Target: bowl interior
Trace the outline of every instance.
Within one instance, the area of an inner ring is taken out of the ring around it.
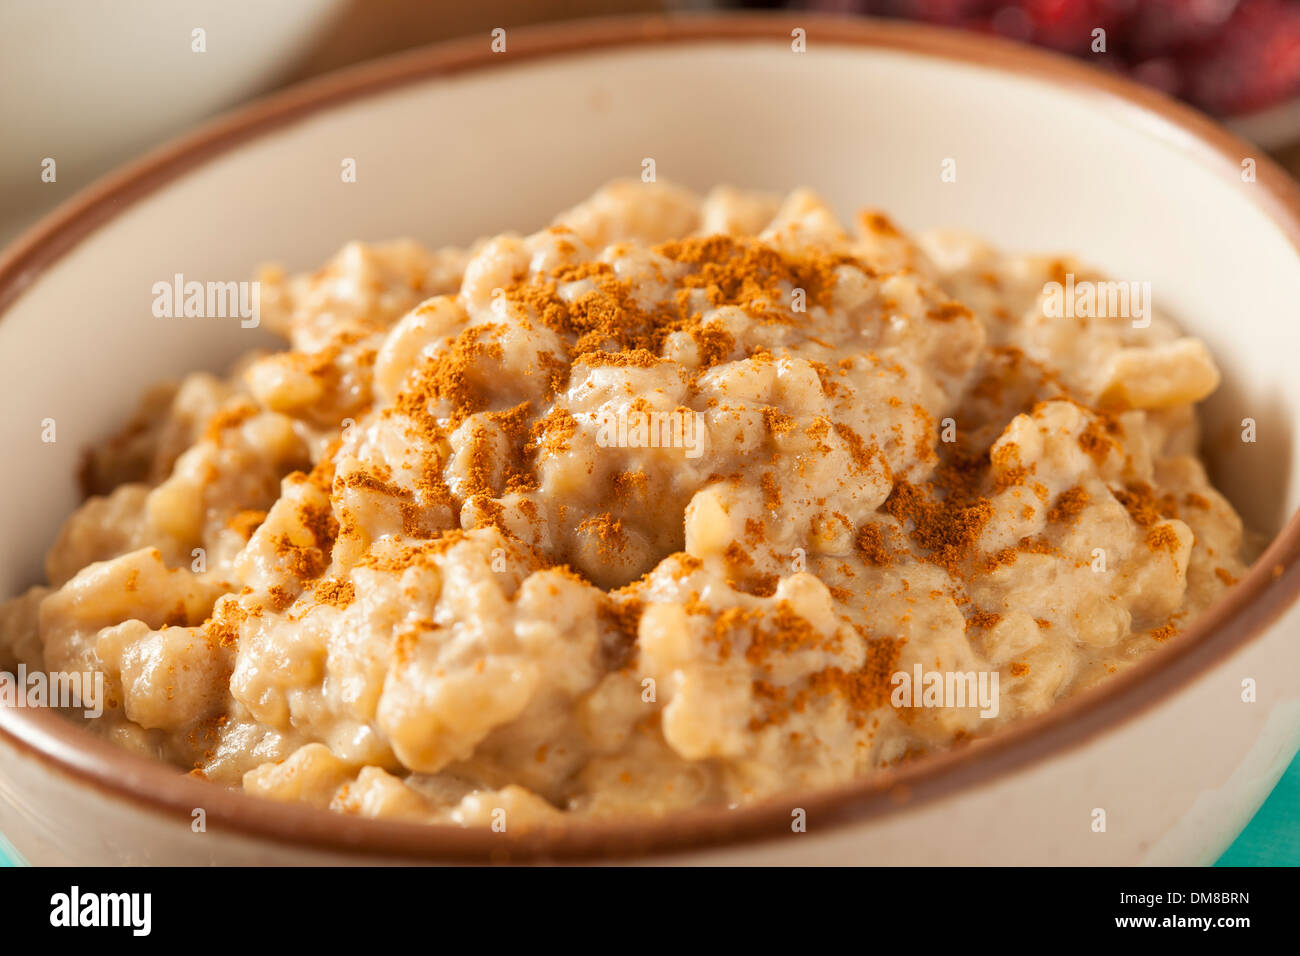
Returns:
[[[1074,252],[1118,278],[1150,282],[1156,304],[1208,343],[1225,371],[1225,385],[1208,405],[1205,424],[1219,482],[1253,526],[1273,533],[1298,504],[1292,411],[1300,402],[1300,378],[1292,371],[1300,330],[1291,320],[1292,290],[1300,287],[1300,255],[1236,169],[1241,160],[1213,155],[1175,126],[1091,89],[897,50],[837,46],[814,32],[802,54],[785,41],[684,42],[667,47],[637,46],[521,62],[420,81],[342,103],[238,145],[163,186],[106,223],[41,274],[0,321],[0,440],[11,453],[0,508],[8,545],[0,551],[0,592],[9,595],[40,579],[41,557],[77,498],[75,477],[80,451],[122,423],[145,385],[194,368],[222,369],[235,355],[268,340],[232,319],[154,318],[152,285],[181,273],[189,281],[241,281],[266,259],[297,269],[316,266],[348,239],[376,240],[407,235],[438,246],[508,229],[531,230],[611,177],[640,175],[644,158],[654,158],[658,177],[703,189],[719,182],[778,190],[807,184],[828,198],[846,219],[864,204],[884,208],[906,227],[961,226],[1016,250]],[[1240,441],[1243,418],[1255,419],[1258,442]],[[355,159],[356,182],[342,182],[342,163]],[[56,441],[42,441],[44,420],[54,419]],[[956,165],[954,183],[940,176],[948,159]]]

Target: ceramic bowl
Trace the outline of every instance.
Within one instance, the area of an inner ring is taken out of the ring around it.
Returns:
[[[1204,409],[1205,442],[1218,484],[1272,544],[1248,575],[1179,639],[1125,674],[985,743],[921,761],[878,779],[747,808],[517,835],[382,823],[247,798],[110,749],[48,712],[0,709],[0,828],[27,859],[37,863],[640,860],[710,863],[1205,863],[1215,858],[1254,812],[1300,745],[1300,616],[1293,603],[1300,585],[1300,469],[1293,437],[1300,400],[1294,294],[1300,286],[1300,202],[1295,185],[1259,153],[1200,116],[1153,93],[1043,52],[922,27],[802,16],[595,21],[508,32],[506,53],[493,53],[487,34],[350,70],[258,103],[163,149],[73,200],[9,250],[0,264],[0,438],[7,455],[0,499],[0,591],[10,594],[39,579],[41,556],[77,499],[75,476],[81,449],[115,430],[147,383],[196,368],[220,369],[262,334],[225,321],[154,319],[151,286],[171,276],[237,278],[269,258],[293,268],[314,267],[345,241],[409,235],[432,244],[459,243],[506,229],[531,230],[611,177],[639,175],[644,157],[655,158],[659,177],[702,189],[719,182],[778,190],[811,185],[847,216],[862,205],[882,206],[908,227],[961,226],[1015,249],[1072,251],[1117,277],[1151,281],[1156,302],[1212,347],[1226,383]],[[41,442],[42,419],[57,420],[57,442]],[[805,810],[808,832],[791,832],[793,807]],[[341,162],[355,159],[357,183],[341,182]],[[1254,419],[1258,441],[1241,441],[1244,418]],[[956,182],[941,180],[945,160],[955,160]]]

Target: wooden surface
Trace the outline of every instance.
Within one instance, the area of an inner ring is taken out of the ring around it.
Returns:
[[[282,86],[363,60],[451,38],[482,32],[486,43],[491,30],[498,27],[509,29],[543,22],[613,14],[665,11],[694,5],[670,0],[467,0],[352,0],[346,10],[334,21],[306,57],[286,70]]]

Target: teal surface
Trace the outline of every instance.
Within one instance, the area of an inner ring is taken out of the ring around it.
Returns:
[[[2,833],[0,835],[0,867],[11,867],[19,865],[20,859],[19,855],[8,842]]]
[[[1292,763],[1268,799],[1246,828],[1218,861],[1217,866],[1300,866],[1300,755]],[[0,866],[17,866],[17,855],[0,835]]]
[[[1217,866],[1300,866],[1300,755],[1289,767],[1267,800],[1242,833],[1217,862]]]

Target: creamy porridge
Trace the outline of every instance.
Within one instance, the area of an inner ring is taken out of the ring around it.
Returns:
[[[227,379],[199,373],[148,393],[134,421],[86,460],[87,501],[68,521],[47,559],[48,582],[0,607],[0,667],[104,674],[104,714],[87,725],[120,745],[249,793],[371,817],[486,824],[500,811],[523,823],[734,804],[846,781],[994,731],[1122,670],[1177,635],[1245,570],[1242,523],[1198,461],[1195,407],[1220,378],[1207,349],[1156,314],[1109,314],[1101,277],[1070,259],[1008,255],[953,233],[907,238],[881,214],[863,213],[849,230],[810,192],[777,199],[721,187],[702,199],[668,185],[613,184],[533,236],[497,236],[466,251],[352,243],[314,274],[262,273],[262,319],[290,342],[288,351],[248,355]]]

